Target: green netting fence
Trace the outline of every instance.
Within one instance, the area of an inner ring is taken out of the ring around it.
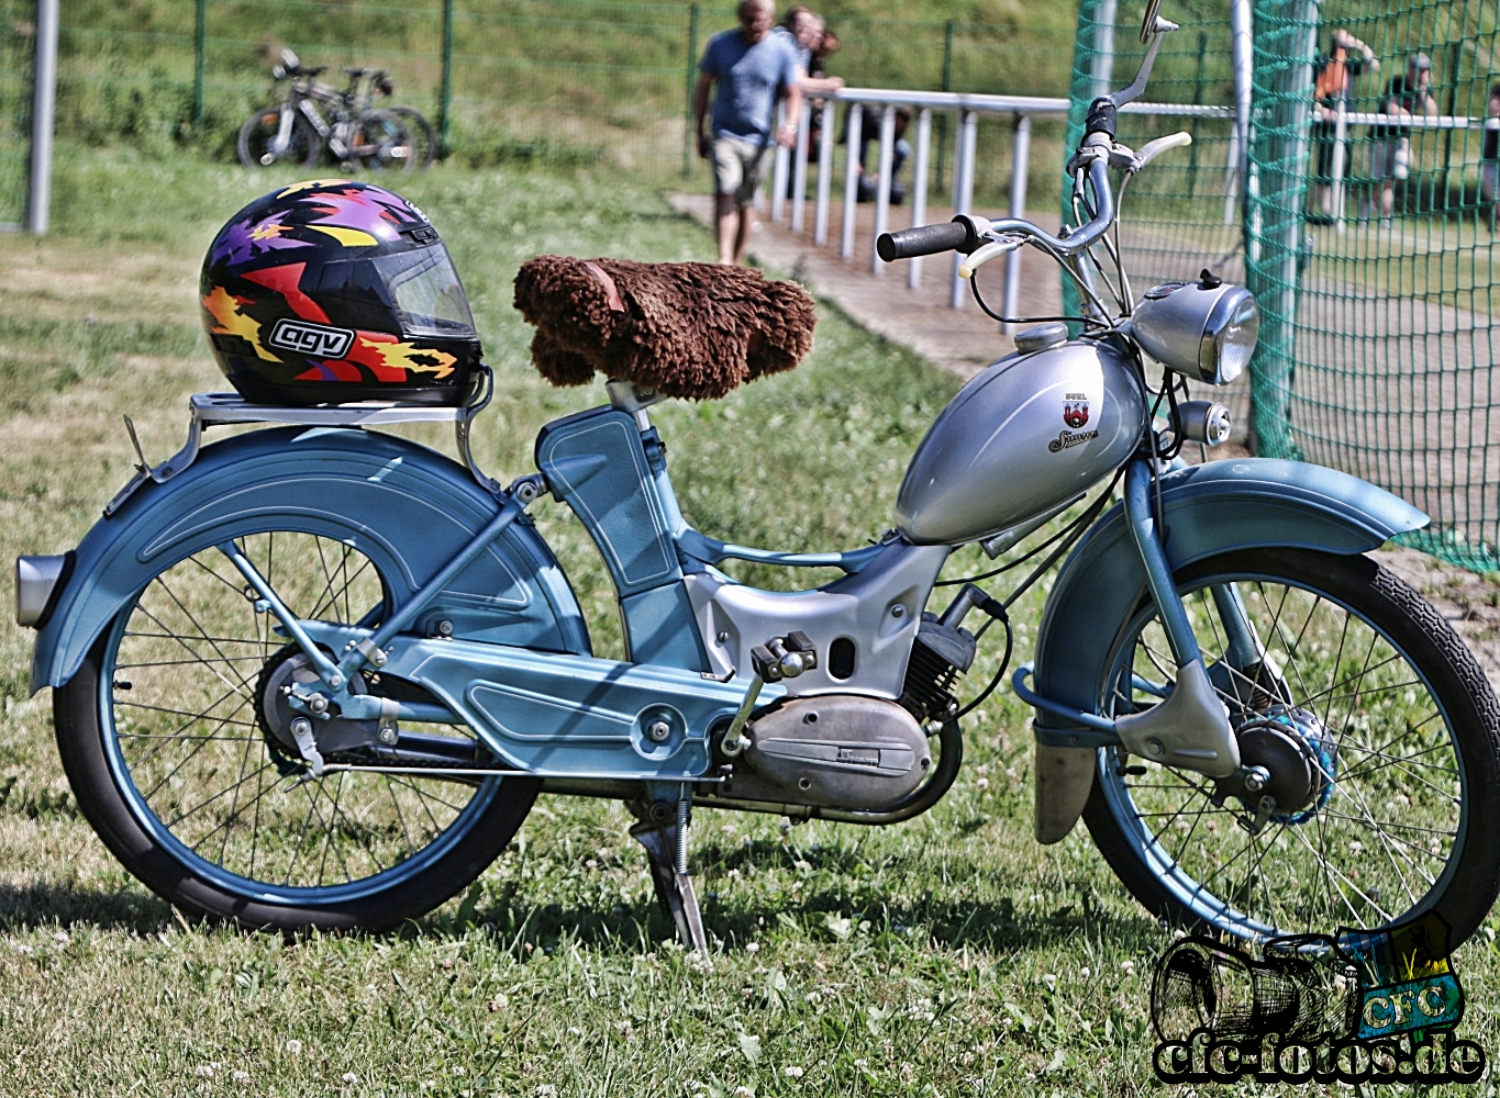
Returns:
[[[1297,458],[1337,467],[1386,487],[1432,515],[1432,527],[1407,541],[1454,563],[1485,571],[1500,570],[1500,438],[1493,430],[1500,393],[1492,302],[1497,289],[1494,135],[1486,149],[1486,119],[1500,114],[1489,93],[1500,80],[1496,5],[1452,0],[1428,3],[1255,0],[1251,129],[1244,179],[1226,169],[1223,155],[1158,161],[1134,183],[1127,205],[1126,260],[1149,277],[1183,277],[1206,265],[1251,286],[1264,314],[1260,344],[1239,404],[1250,408],[1248,443],[1262,456]],[[1226,1],[1167,7],[1184,28],[1171,36],[1147,98],[1180,102],[1196,84],[1197,42],[1207,39],[1212,101],[1228,106],[1234,101]],[[1072,86],[1074,140],[1110,37],[1096,22],[1106,0],[1084,0]],[[1140,58],[1135,11],[1121,12],[1113,37],[1115,86],[1129,80]],[[1318,84],[1336,30],[1370,50],[1345,48],[1345,81],[1332,74]],[[1165,130],[1155,118],[1148,133],[1122,116],[1121,139],[1132,144]],[[1410,111],[1407,129],[1392,104]],[[1211,139],[1228,143],[1228,128]]]
[[[30,147],[30,122],[32,102],[32,74],[36,24],[36,0],[0,0],[0,225],[8,229],[18,227],[25,219]]]

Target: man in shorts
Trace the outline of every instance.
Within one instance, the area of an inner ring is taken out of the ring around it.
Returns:
[[[799,68],[794,48],[781,36],[773,35],[774,15],[772,0],[742,0],[738,10],[740,29],[719,33],[710,40],[699,66],[700,75],[695,94],[695,121],[700,155],[711,162],[715,179],[718,260],[721,264],[742,263],[755,222],[753,202],[773,142],[789,147],[795,143],[802,96],[798,83]],[[787,123],[773,134],[775,102],[780,94],[787,96]],[[711,89],[716,85],[710,131],[705,130]]]
[[[1394,204],[1394,183],[1408,178],[1412,153],[1410,136],[1412,132],[1411,118],[1418,110],[1428,117],[1437,117],[1438,105],[1430,90],[1432,70],[1430,58],[1424,53],[1417,53],[1409,58],[1405,74],[1391,77],[1379,111],[1392,121],[1378,123],[1371,128],[1370,175],[1380,188],[1380,223],[1382,229],[1391,229]]]

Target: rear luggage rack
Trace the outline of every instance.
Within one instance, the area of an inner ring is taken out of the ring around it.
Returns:
[[[191,467],[201,448],[204,432],[208,427],[253,424],[277,424],[310,427],[370,428],[403,423],[454,423],[458,448],[471,474],[482,487],[497,495],[504,491],[500,484],[482,472],[473,458],[470,442],[470,426],[474,417],[487,406],[493,394],[493,376],[488,366],[479,366],[482,380],[469,404],[452,406],[370,401],[336,405],[308,406],[254,405],[235,392],[198,393],[189,398],[190,423],[187,442],[177,454],[154,468],[147,463],[129,415],[124,418],[139,460],[136,474],[104,508],[103,515],[110,518],[147,481],[162,483]]]

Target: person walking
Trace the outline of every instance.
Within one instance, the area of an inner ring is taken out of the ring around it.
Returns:
[[[710,40],[701,60],[693,105],[700,155],[711,162],[715,181],[716,225],[719,264],[742,264],[755,223],[754,198],[772,142],[790,147],[795,143],[802,98],[796,52],[783,36],[773,35],[774,11],[772,0],[742,0],[738,8],[739,28],[717,34]],[[784,94],[787,101],[787,123],[773,133],[775,101]],[[713,110],[708,111],[712,90]]]
[[[1411,119],[1419,111],[1428,117],[1437,117],[1438,105],[1430,90],[1432,67],[1428,54],[1418,52],[1409,58],[1405,74],[1393,76],[1387,85],[1379,112],[1391,120],[1371,127],[1371,177],[1379,184],[1381,229],[1391,229],[1394,206],[1394,183],[1408,179],[1412,155],[1411,135],[1413,130]]]

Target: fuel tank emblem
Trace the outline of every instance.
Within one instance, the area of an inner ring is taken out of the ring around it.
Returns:
[[[1064,394],[1063,419],[1066,425],[1075,431],[1085,426],[1089,419],[1089,404],[1087,394],[1077,393]]]
[[[1065,430],[1060,432],[1059,436],[1048,443],[1048,450],[1053,453],[1057,453],[1065,449],[1081,445],[1099,436],[1097,430],[1082,432],[1072,432]]]

